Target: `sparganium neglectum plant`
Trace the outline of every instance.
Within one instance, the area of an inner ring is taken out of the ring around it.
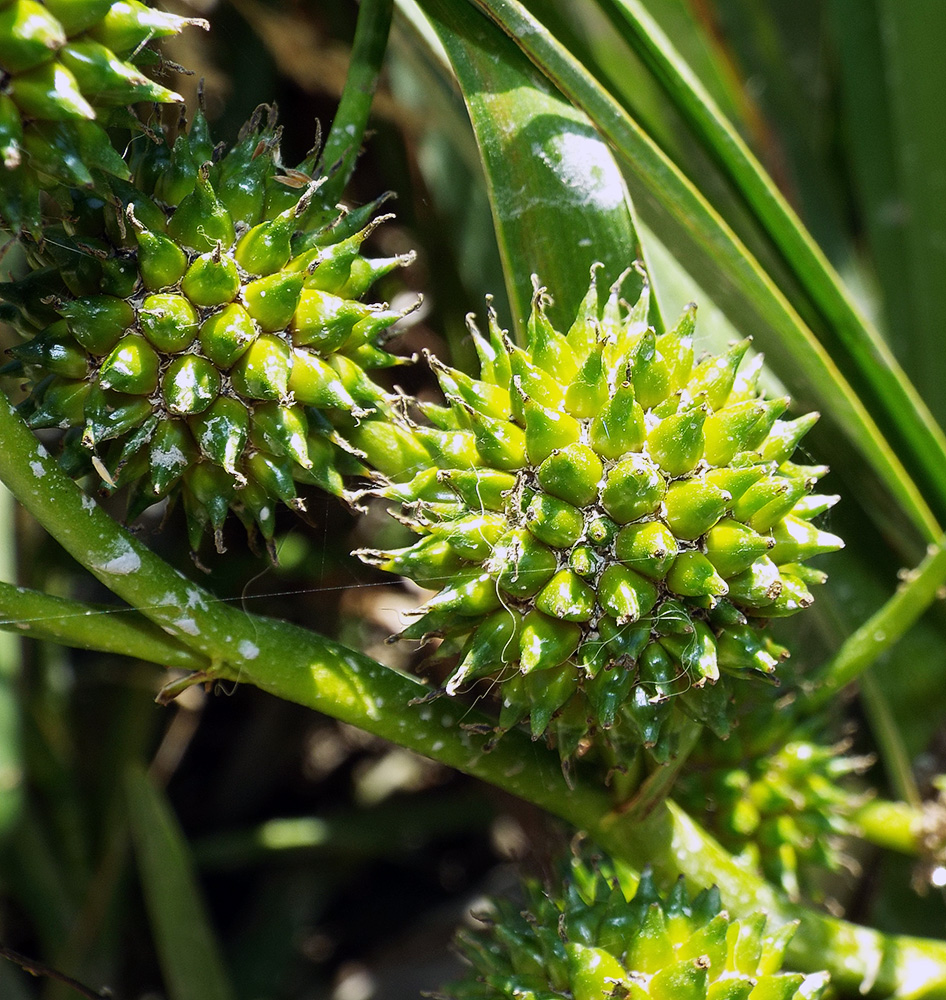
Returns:
[[[383,343],[399,312],[359,300],[406,256],[372,260],[361,251],[379,203],[340,213],[336,203],[363,134],[391,19],[391,0],[361,0],[351,75],[325,155],[284,167],[275,118],[262,106],[229,149],[215,145],[200,110],[187,130],[129,103],[179,103],[177,93],[141,73],[159,60],[148,44],[193,22],[126,0],[0,0],[0,218],[29,273],[0,286],[2,314],[20,333],[6,373],[22,419],[0,398],[0,477],[59,542],[128,606],[103,608],[0,582],[0,626],[191,671],[161,689],[170,698],[196,682],[250,683],[479,777],[597,837],[621,858],[621,885],[606,864],[575,863],[561,892],[528,886],[526,905],[497,902],[485,929],[463,939],[474,973],[451,991],[460,1000],[809,1000],[820,995],[828,967],[840,996],[941,997],[946,974],[944,944],[855,926],[801,902],[826,869],[841,863],[839,834],[906,853],[933,852],[933,884],[943,886],[941,809],[918,821],[905,744],[912,685],[941,709],[941,637],[907,684],[861,685],[862,705],[901,802],[863,801],[842,781],[864,761],[812,742],[798,720],[811,717],[910,629],[946,580],[944,451],[938,427],[742,143],[635,2],[561,5],[554,35],[515,0],[417,0],[424,31],[438,34],[472,112],[515,322],[529,313],[529,273],[545,273],[561,303],[579,301],[593,250],[611,280],[639,238],[621,177],[634,178],[643,212],[667,213],[671,251],[707,290],[725,285],[726,312],[784,349],[778,373],[826,413],[855,462],[840,459],[902,554],[935,543],[900,591],[856,632],[858,607],[830,612],[852,635],[828,663],[790,686],[797,714],[763,698],[762,727],[749,733],[742,678],[772,679],[787,653],[764,626],[805,608],[824,574],[807,561],[842,545],[815,521],[837,498],[813,492],[826,467],[793,460],[816,415],[786,416],[787,398],[766,399],[745,339],[713,358],[694,352],[694,308],[665,333],[647,287],[633,306],[594,281],[568,330],[549,321],[549,296],[536,282],[523,344],[512,341],[491,310],[487,332],[471,331],[481,364],[476,378],[428,357],[446,401],[436,405],[383,389],[365,372],[397,363]],[[178,828],[146,766],[150,736],[132,705],[143,685],[129,681],[107,731],[73,743],[105,748],[92,762],[69,760],[76,725],[65,690],[88,679],[27,663],[21,685],[0,648],[0,883],[31,926],[21,935],[71,959],[117,914],[146,910],[166,987],[187,1000],[232,996]],[[277,503],[300,509],[299,482],[357,501],[348,473],[375,475],[368,491],[392,502],[417,541],[398,549],[364,548],[362,559],[434,591],[402,636],[439,638],[445,693],[499,691],[498,719],[423,697],[423,686],[326,636],[230,606],[127,533],[61,474],[63,468],[99,493],[127,489],[131,516],[158,500],[181,501],[192,548],[212,529],[218,545],[231,509],[273,549]],[[622,43],[685,120],[696,156],[630,118],[628,91],[608,78],[608,59],[587,75],[566,49],[571,9],[597,17],[606,6]],[[338,846],[347,817],[250,836],[252,859],[274,846]],[[869,899],[896,867],[848,899],[900,929],[917,915]],[[109,834],[104,850],[72,791],[91,776]],[[131,828],[145,907],[123,868],[125,830]],[[351,853],[386,853],[394,840],[384,822]],[[386,815],[412,834],[428,821],[399,802]],[[63,432],[60,469],[23,423],[51,438]],[[589,238],[541,214],[576,209]],[[744,247],[737,233],[774,252],[775,270]],[[693,186],[708,163],[733,185],[719,185]],[[15,547],[0,506],[1,557]],[[910,18],[911,5],[888,5],[890,18]],[[782,957],[815,977],[779,972]],[[936,379],[935,351],[919,351]],[[222,787],[238,787],[239,761]]]
[[[380,220],[371,221],[376,203],[346,215],[320,199],[317,151],[293,170],[282,167],[274,111],[261,107],[228,152],[214,147],[202,112],[172,144],[158,125],[131,147],[129,182],[113,178],[108,199],[74,190],[56,223],[25,242],[33,269],[26,278],[0,286],[0,296],[15,308],[15,325],[27,339],[12,352],[32,391],[21,409],[31,427],[65,429],[64,465],[74,476],[93,471],[108,490],[129,486],[131,518],[161,498],[182,496],[194,550],[209,524],[220,548],[223,523],[231,507],[270,544],[278,502],[301,508],[296,481],[342,494],[341,468],[358,468],[335,431],[331,415],[366,419],[386,396],[363,371],[399,361],[378,347],[380,336],[401,314],[358,301],[377,278],[410,260],[410,255],[371,260],[360,253],[362,241]]]
[[[451,695],[483,676],[499,681],[502,731],[527,718],[534,737],[548,734],[568,759],[590,732],[601,731],[616,745],[649,747],[664,762],[675,752],[676,713],[683,712],[725,737],[731,726],[729,678],[770,675],[787,652],[759,630],[767,620],[794,614],[812,603],[810,587],[826,578],[805,561],[843,546],[841,540],[812,522],[838,498],[811,493],[826,467],[795,464],[791,455],[818,415],[782,419],[789,399],[766,399],[757,386],[760,358],[744,364],[749,341],[738,342],[720,357],[694,357],[695,306],[686,311],[675,328],[659,336],[647,325],[647,290],[633,308],[620,303],[618,281],[600,308],[594,275],[580,312],[566,335],[554,330],[546,315],[547,291],[536,288],[525,347],[515,346],[491,314],[488,337],[472,331],[482,367],[478,380],[430,359],[448,405],[421,407],[431,426],[419,426],[403,415],[404,432],[423,443],[430,458],[375,492],[403,504],[401,517],[421,538],[400,551],[362,550],[361,558],[440,592],[424,604],[403,638],[442,635],[459,659],[445,686]]]

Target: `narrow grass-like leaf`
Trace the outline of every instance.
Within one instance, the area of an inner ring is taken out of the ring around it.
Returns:
[[[911,359],[913,330],[911,274],[905,227],[908,210],[901,194],[898,173],[896,141],[883,68],[885,63],[883,34],[874,0],[831,0],[824,9],[835,56],[839,91],[840,117],[850,179],[849,194],[859,210],[859,223],[863,226],[882,295],[886,338],[913,379],[917,378]]]
[[[2,842],[17,822],[23,806],[23,754],[18,683],[20,672],[20,645],[14,637],[3,634],[0,638],[0,773],[10,776],[0,794],[0,842]],[[14,501],[9,492],[0,484],[0,581],[15,579],[16,533],[14,519]],[[0,589],[7,585],[0,583]]]
[[[923,538],[931,542],[940,535],[935,517],[890,444],[883,437],[869,411],[816,338],[736,236],[700,194],[606,91],[515,0],[468,0],[497,22],[561,91],[588,114],[628,166],[627,176],[637,210],[704,286],[713,288],[717,301],[744,331],[756,334],[779,373],[802,405],[816,405],[839,424],[854,446],[879,475]]]
[[[65,859],[59,855],[50,842],[48,830],[40,820],[36,810],[27,806],[23,811],[15,835],[10,838],[3,856],[3,880],[6,891],[28,915],[45,952],[51,955],[65,938],[74,915],[75,902],[70,893],[70,873]]]
[[[440,310],[440,328],[448,347],[447,355],[453,364],[472,374],[478,362],[464,317],[468,311],[481,312],[486,296],[491,294],[499,317],[510,317],[503,272],[482,165],[469,116],[448,57],[431,25],[413,0],[398,0],[398,17],[394,20],[388,57],[392,89],[408,112],[431,126],[417,135],[416,162],[431,204],[417,219],[430,273],[430,287],[437,290],[437,299],[448,307]]]
[[[641,255],[625,185],[611,152],[584,115],[555,93],[509,40],[468,7],[446,0],[425,0],[421,4],[451,57],[480,146],[516,330],[522,332],[531,305],[533,272],[553,291],[555,302],[549,317],[561,327],[569,325],[587,289],[590,265],[599,261],[605,265],[600,281],[604,288]],[[627,281],[626,296],[634,300],[633,281]]]
[[[464,789],[461,793],[421,802],[395,800],[372,808],[338,811],[324,817],[310,816],[271,819],[253,828],[210,835],[194,843],[194,857],[201,870],[226,870],[279,861],[289,854],[308,852],[331,863],[340,858],[357,859],[384,857],[418,849],[429,840],[460,832],[487,828],[493,815],[485,800]]]
[[[322,196],[330,203],[340,198],[350,177],[359,153],[386,48],[393,12],[393,0],[364,0],[360,6],[346,84],[322,154],[324,166],[331,172],[321,190]]]
[[[166,988],[171,1000],[232,1000],[233,993],[196,879],[188,845],[164,796],[153,784],[143,768],[132,765],[125,772],[125,787],[129,816],[139,873]]]
[[[942,392],[946,373],[946,353],[942,348],[942,320],[946,310],[946,282],[942,281],[946,262],[946,172],[943,168],[943,95],[946,90],[946,64],[942,58],[946,37],[946,6],[938,3],[900,3],[895,0],[878,0],[877,9],[886,62],[882,68],[892,126],[893,149],[903,205],[909,207],[902,220],[907,255],[905,263],[909,276],[911,322],[907,362],[922,392],[940,421],[946,421],[946,395]]]

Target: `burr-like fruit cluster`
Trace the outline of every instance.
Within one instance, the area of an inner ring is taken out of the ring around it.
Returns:
[[[208,524],[219,540],[230,508],[270,542],[278,502],[301,508],[295,483],[315,484],[338,495],[344,491],[339,467],[353,464],[336,432],[334,418],[367,420],[386,396],[363,371],[398,361],[379,347],[379,337],[401,315],[386,307],[357,301],[377,279],[410,258],[369,259],[360,253],[376,204],[346,215],[320,199],[315,155],[294,170],[281,167],[278,129],[269,108],[258,111],[229,152],[213,146],[202,114],[172,144],[160,129],[132,146],[129,183],[113,177],[108,200],[73,191],[58,223],[27,244],[33,271],[25,278],[0,287],[26,340],[11,353],[33,389],[22,409],[31,427],[65,429],[65,466],[76,475],[94,470],[107,489],[129,487],[131,517],[162,498],[182,497],[195,550]]]
[[[545,290],[536,291],[525,346],[516,346],[490,316],[488,336],[472,333],[482,363],[479,379],[432,361],[447,404],[422,408],[431,427],[402,418],[402,431],[427,453],[377,492],[403,503],[402,517],[421,537],[399,551],[363,551],[364,559],[438,591],[403,634],[408,639],[440,634],[459,655],[445,690],[452,694],[486,676],[499,683],[502,731],[527,718],[534,737],[547,733],[570,758],[590,731],[605,731],[612,742],[649,746],[663,760],[674,751],[674,712],[682,711],[725,736],[731,723],[727,677],[770,674],[785,653],[758,628],[768,619],[794,614],[812,603],[810,588],[825,578],[805,560],[841,547],[842,541],[812,523],[836,498],[811,493],[827,468],[793,463],[791,455],[818,415],[783,419],[788,399],[766,399],[757,388],[759,360],[744,365],[749,341],[734,344],[722,357],[695,358],[693,343],[695,309],[686,311],[674,329],[661,333],[648,327],[646,293],[632,309],[620,304],[617,285],[602,308],[593,282],[579,315],[566,335],[554,329],[547,318]]]

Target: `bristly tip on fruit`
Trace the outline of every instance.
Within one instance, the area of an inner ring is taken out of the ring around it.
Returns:
[[[397,408],[385,432],[388,452],[380,469],[387,481],[372,492],[401,505],[399,516],[421,537],[397,551],[361,550],[363,560],[436,591],[401,635],[405,638],[443,637],[439,656],[456,658],[444,690],[453,695],[484,677],[499,683],[501,732],[525,720],[536,738],[544,734],[569,759],[597,733],[614,746],[646,746],[662,761],[674,754],[680,711],[725,738],[732,722],[729,678],[770,676],[787,653],[759,629],[768,619],[794,614],[812,603],[811,587],[826,578],[805,561],[843,546],[841,540],[812,523],[837,497],[811,494],[827,467],[794,464],[790,457],[818,414],[783,418],[789,399],[767,399],[757,388],[761,357],[746,361],[749,339],[733,344],[721,357],[694,357],[695,307],[688,307],[673,330],[660,334],[648,325],[648,286],[632,307],[620,300],[623,275],[600,301],[593,268],[590,289],[569,331],[557,332],[547,318],[548,292],[536,282],[525,347],[514,345],[490,306],[487,333],[470,328],[481,366],[477,379],[428,357],[446,403]]]

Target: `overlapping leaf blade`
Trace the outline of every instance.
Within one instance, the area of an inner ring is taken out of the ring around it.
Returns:
[[[516,329],[523,329],[532,294],[531,276],[534,272],[555,294],[552,320],[568,326],[586,290],[590,266],[599,261],[605,264],[601,282],[604,288],[641,255],[624,184],[612,155],[584,114],[562,99],[517,50],[515,46],[469,8],[442,0],[426,0],[421,4],[451,57],[480,146]],[[632,301],[637,291],[629,280],[626,295]]]

